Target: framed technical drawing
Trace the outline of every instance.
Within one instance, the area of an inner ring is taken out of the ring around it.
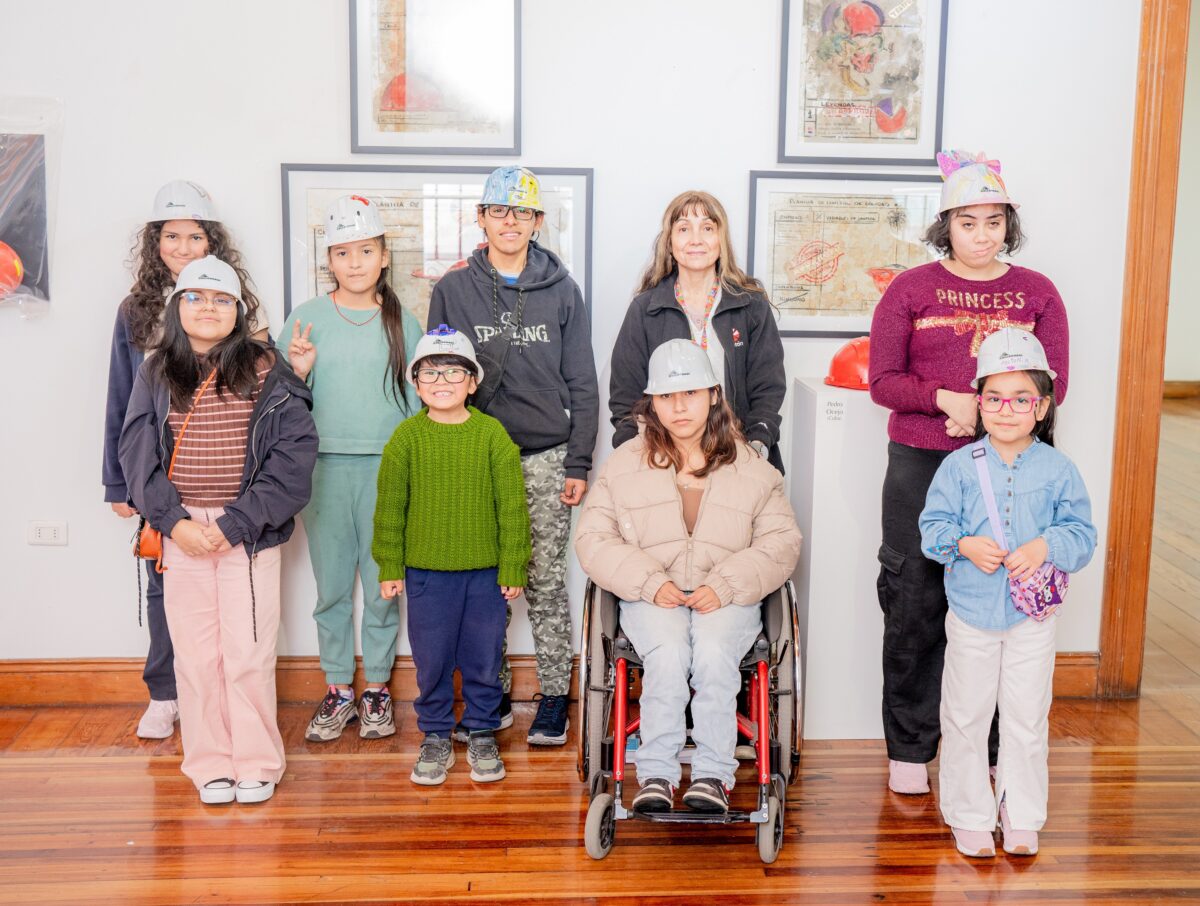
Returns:
[[[935,255],[919,238],[936,218],[942,181],[939,174],[863,174],[753,171],[750,175],[750,201],[748,261],[752,274],[761,280],[780,317],[779,328],[783,336],[859,336],[869,331],[874,308],[894,277],[904,270],[934,260]]]
[[[520,154],[520,0],[350,0],[351,147],[354,152],[387,153],[510,155]]]
[[[949,0],[889,0],[885,6],[864,0],[783,0],[778,160],[782,163],[814,163],[930,165],[941,144],[946,31]]]
[[[490,167],[331,165],[282,164],[285,312],[333,287],[323,243],[325,211],[335,198],[349,193],[364,196],[381,209],[390,257],[389,280],[401,301],[425,327],[433,284],[447,271],[466,266],[467,259],[485,240],[475,214]],[[536,241],[559,257],[580,286],[590,312],[592,169],[536,168],[546,215]]]

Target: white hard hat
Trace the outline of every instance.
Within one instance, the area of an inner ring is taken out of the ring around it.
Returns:
[[[1057,375],[1049,366],[1043,346],[1033,334],[1021,329],[1009,327],[1000,329],[986,337],[980,346],[977,362],[976,377],[971,383],[972,387],[978,389],[984,378],[990,375],[1014,371],[1046,371],[1053,380]]]
[[[478,361],[473,345],[466,335],[449,327],[445,324],[439,324],[435,330],[430,331],[420,338],[415,349],[411,366],[407,375],[409,382],[415,384],[415,372],[420,361],[428,356],[439,355],[453,355],[458,356],[472,363],[476,370],[475,381],[480,382],[483,378],[483,370]]]
[[[348,195],[340,197],[334,201],[327,211],[325,222],[324,244],[326,248],[339,244],[369,239],[384,235],[386,232],[377,206],[364,197],[357,195]]]
[[[648,365],[648,380],[644,394],[655,395],[710,388],[719,385],[706,352],[694,343],[683,339],[671,339],[656,348],[650,357]]]
[[[216,257],[211,255],[204,258],[191,261],[180,273],[171,298],[186,290],[209,289],[231,295],[243,304],[240,279],[233,267]]]
[[[218,221],[211,197],[204,188],[193,182],[182,180],[175,180],[164,185],[155,196],[153,212],[148,222],[160,222],[174,220]]]

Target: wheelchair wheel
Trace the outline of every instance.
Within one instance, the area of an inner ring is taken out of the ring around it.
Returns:
[[[609,680],[609,668],[604,644],[601,618],[594,612],[598,590],[590,581],[587,586],[581,631],[581,639],[579,679],[578,718],[579,733],[577,767],[579,779],[589,784],[589,791],[593,796],[599,789],[597,779],[601,769],[601,750],[607,731],[612,702],[612,684]]]
[[[794,782],[797,776],[802,742],[803,693],[801,674],[801,660],[799,652],[799,619],[793,587],[789,581],[784,589],[786,612],[784,616],[783,636],[779,643],[782,653],[775,665],[777,696],[774,700],[775,710],[775,736],[780,746],[780,770],[788,783]]]
[[[584,839],[586,850],[589,856],[596,860],[604,859],[610,852],[614,842],[615,833],[614,798],[610,793],[601,793],[591,800],[586,817]]]
[[[775,863],[783,845],[784,833],[785,799],[773,793],[768,797],[768,822],[756,826],[756,840],[760,859],[767,864]]]

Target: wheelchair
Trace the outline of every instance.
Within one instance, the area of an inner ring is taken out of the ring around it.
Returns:
[[[606,858],[615,842],[616,822],[629,819],[671,824],[755,824],[759,856],[765,864],[775,862],[783,843],[787,785],[795,780],[800,758],[802,721],[801,658],[799,650],[799,623],[794,589],[790,580],[762,602],[763,628],[740,663],[743,684],[737,717],[739,739],[748,741],[735,752],[740,760],[754,760],[757,784],[757,807],[751,811],[729,809],[724,815],[677,809],[654,813],[639,813],[625,807],[623,796],[629,754],[634,752],[629,739],[640,728],[640,718],[629,718],[629,688],[643,667],[639,656],[619,625],[619,605],[616,596],[589,581],[585,592],[580,657],[580,690],[576,725],[579,729],[577,767],[580,780],[588,784],[590,799],[583,835],[587,852],[594,860]],[[680,760],[688,761],[689,744]]]

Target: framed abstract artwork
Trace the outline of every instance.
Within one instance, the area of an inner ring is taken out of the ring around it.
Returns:
[[[783,336],[858,336],[869,332],[873,310],[893,278],[904,270],[934,260],[935,254],[920,239],[928,225],[936,219],[942,180],[937,172],[922,174],[786,172],[753,171],[750,176],[750,222],[747,258],[752,274],[764,283],[768,296],[779,313],[779,329]]]
[[[323,241],[325,212],[333,200],[344,194],[362,195],[380,208],[386,230],[386,242],[390,253],[389,282],[402,302],[425,327],[432,287],[448,270],[466,266],[468,257],[484,242],[475,212],[491,167],[332,165],[282,164],[285,314],[301,303],[332,288]],[[590,304],[592,169],[536,168],[546,215],[536,241],[558,256],[583,290],[585,302]]]
[[[351,147],[353,152],[388,153],[511,155],[520,154],[520,0],[350,0]]]
[[[783,0],[778,156],[781,163],[930,165],[941,144],[946,35],[949,0],[889,0],[884,6],[868,0]]]

